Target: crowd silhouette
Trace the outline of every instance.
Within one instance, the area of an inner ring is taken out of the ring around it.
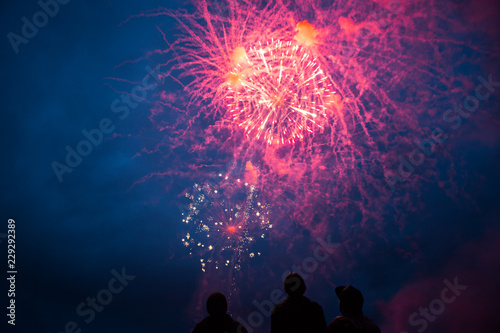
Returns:
[[[364,315],[363,310],[364,299],[362,293],[353,286],[339,286],[334,289],[339,301],[339,310],[341,315],[336,317],[331,323],[327,325],[322,307],[317,303],[304,296],[306,285],[304,279],[297,273],[289,273],[284,280],[284,289],[288,297],[273,307],[271,314],[271,333],[380,333],[379,327],[369,318]],[[221,292],[214,292],[208,297],[206,306],[209,316],[196,325],[192,333],[248,333],[246,327],[241,323],[232,319],[227,312],[227,300]]]

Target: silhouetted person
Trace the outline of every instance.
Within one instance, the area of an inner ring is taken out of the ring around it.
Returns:
[[[340,286],[334,289],[339,299],[339,309],[342,315],[335,318],[328,326],[328,333],[380,333],[379,327],[370,319],[364,315],[362,310],[364,299],[361,292],[357,289],[351,286]]]
[[[206,306],[209,316],[196,325],[192,333],[248,333],[245,327],[240,323],[232,319],[227,313],[227,302],[223,293],[215,292],[208,297]]]
[[[289,295],[286,299],[275,306],[272,311],[271,320],[271,333],[326,333],[326,323],[322,307],[319,304],[312,301],[303,295],[306,290],[306,286],[302,277],[296,273],[289,273],[285,279],[284,284],[285,292]]]

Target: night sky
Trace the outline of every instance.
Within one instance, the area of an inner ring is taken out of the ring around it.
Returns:
[[[166,172],[182,168],[174,161],[189,158],[187,151],[179,152],[177,159],[163,159],[157,154],[143,153],[170,134],[157,130],[151,123],[151,110],[161,94],[183,95],[181,87],[172,78],[164,78],[157,87],[153,77],[145,100],[118,112],[113,112],[113,103],[132,90],[161,60],[155,56],[136,62],[129,62],[165,45],[159,26],[169,41],[174,41],[177,33],[175,19],[163,17],[136,18],[125,22],[129,17],[160,7],[192,10],[192,6],[172,1],[69,1],[31,38],[14,49],[8,37],[9,33],[21,34],[23,16],[30,18],[41,9],[35,0],[18,2],[6,1],[1,2],[2,60],[2,188],[0,238],[2,281],[1,288],[2,332],[110,332],[188,332],[205,316],[204,300],[217,287],[206,286],[206,276],[201,272],[199,259],[188,255],[180,240],[184,232],[180,206],[183,191],[204,180],[200,175],[182,177]],[[308,288],[306,295],[323,306],[327,323],[339,315],[334,286],[352,284],[364,292],[365,314],[374,319],[385,332],[415,332],[424,324],[410,325],[408,320],[411,314],[439,299],[448,282],[468,286],[432,320],[426,322],[424,332],[500,332],[498,313],[500,266],[500,149],[499,123],[500,85],[488,99],[480,104],[481,114],[464,120],[457,130],[446,129],[449,139],[437,148],[434,157],[438,162],[424,164],[415,170],[417,186],[398,187],[393,201],[385,202],[381,209],[398,216],[389,224],[358,228],[359,234],[348,239],[338,235],[333,241],[342,244],[337,252],[319,265],[306,281]],[[282,286],[281,273],[309,257],[317,244],[316,234],[293,222],[284,208],[278,219],[292,221],[280,234],[271,234],[268,244],[262,244],[263,259],[242,272],[241,289],[231,309],[232,315],[245,319],[258,308],[251,302],[268,300],[272,290]],[[500,82],[498,24],[494,18],[500,11],[494,1],[448,1],[461,6],[471,17],[463,22],[485,39],[463,41],[467,45],[482,45],[481,65],[455,67],[456,76],[469,77],[473,85],[464,89],[473,93],[480,76]],[[14,219],[16,226],[16,326],[7,325],[6,309],[8,305],[6,275],[8,219]],[[90,132],[99,127],[105,132],[91,152],[58,179],[53,167],[55,161],[66,165],[67,146],[74,150],[85,137],[84,130]],[[94,315],[77,313],[78,306],[104,289],[115,290],[112,300]],[[454,192],[436,178],[425,179],[427,169],[454,178]],[[270,320],[266,318],[256,332],[269,332]],[[475,57],[474,49],[464,46],[464,55]],[[162,177],[150,177],[160,171],[167,173]],[[224,155],[221,165],[227,165],[228,158]],[[455,100],[439,102],[452,105]],[[439,119],[439,126],[448,126]]]

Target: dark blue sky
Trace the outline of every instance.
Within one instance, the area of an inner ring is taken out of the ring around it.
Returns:
[[[184,332],[190,330],[198,318],[190,318],[201,273],[197,259],[178,254],[184,250],[179,241],[180,219],[177,194],[192,184],[191,180],[180,181],[167,192],[164,181],[152,181],[133,186],[135,182],[158,169],[158,161],[151,157],[133,158],[141,149],[161,137],[156,133],[149,133],[148,111],[154,98],[154,91],[123,120],[111,110],[112,103],[124,91],[130,91],[135,84],[115,82],[111,77],[139,81],[148,73],[145,66],[156,67],[155,59],[118,67],[123,61],[140,58],[153,49],[164,46],[156,24],[173,33],[174,21],[163,18],[138,19],[119,25],[130,16],[159,6],[177,8],[173,1],[71,1],[59,8],[59,12],[15,53],[6,35],[10,32],[21,34],[22,16],[30,17],[41,9],[34,0],[21,2],[7,1],[1,2],[1,31],[4,35],[1,48],[2,112],[2,188],[0,233],[6,233],[8,218],[16,220],[17,307],[15,332],[63,332],[68,322],[75,321],[84,332]],[[437,183],[423,181],[418,197],[425,203],[418,210],[405,212],[408,227],[404,232],[413,235],[420,254],[419,261],[406,261],[399,256],[396,244],[405,241],[395,226],[388,228],[385,241],[366,235],[372,245],[370,256],[361,249],[349,273],[339,272],[341,276],[360,287],[370,301],[366,312],[392,331],[391,314],[384,313],[376,306],[386,302],[386,309],[398,308],[395,295],[413,297],[417,292],[407,291],[412,285],[423,286],[458,276],[469,277],[469,290],[476,295],[499,295],[498,287],[488,283],[499,277],[499,267],[490,261],[498,254],[498,223],[500,219],[500,159],[498,125],[499,89],[484,106],[492,121],[484,128],[465,124],[455,135],[451,144],[443,146],[457,162],[456,170],[468,176],[458,183],[460,189],[457,201],[447,197]],[[67,146],[75,148],[84,137],[82,130],[93,130],[107,117],[114,128],[93,151],[59,181],[52,168],[53,161],[64,162]],[[84,321],[89,316],[79,316],[75,310],[79,304],[108,286],[109,281],[122,269],[134,277],[89,324]],[[327,322],[338,314],[332,287],[343,282],[317,278],[318,286],[310,288],[309,295],[324,305]],[[487,55],[482,69],[456,68],[471,76],[492,74],[494,80],[500,80],[496,55]],[[277,275],[264,286],[263,295],[282,284]],[[4,281],[1,292],[2,326],[7,302]],[[5,271],[6,243],[1,237],[2,277]],[[289,267],[301,256],[283,258],[284,266]],[[467,304],[456,304],[456,313],[467,313]],[[163,91],[180,89],[167,79]],[[240,310],[246,314],[256,309],[245,303]],[[428,167],[448,168],[446,163]],[[251,301],[252,293],[241,298]],[[452,316],[452,308],[442,316]]]

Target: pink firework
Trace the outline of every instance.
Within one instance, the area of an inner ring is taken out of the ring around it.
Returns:
[[[444,179],[450,188],[456,188],[451,177],[436,174],[435,162],[437,155],[426,157],[426,165],[404,179],[398,174],[402,156],[410,153],[437,128],[449,126],[442,118],[442,111],[450,107],[448,100],[461,98],[463,87],[471,86],[471,78],[457,75],[453,69],[466,63],[478,64],[472,55],[468,60],[463,53],[467,32],[455,18],[457,8],[438,1],[343,0],[339,1],[244,1],[227,0],[214,2],[196,1],[192,12],[157,9],[143,16],[166,16],[178,21],[179,33],[166,49],[152,52],[170,58],[157,67],[168,69],[172,78],[182,85],[187,94],[178,94],[179,99],[162,97],[153,110],[152,117],[164,135],[152,152],[162,152],[167,148],[170,169],[160,174],[197,176],[213,167],[237,167],[251,160],[259,175],[259,183],[255,186],[269,196],[286,203],[293,221],[300,224],[322,223],[324,230],[341,226],[341,233],[351,231],[352,219],[366,228],[383,219],[383,204],[400,190],[402,197],[411,204],[418,201],[409,199],[404,188],[414,189],[422,179]],[[319,206],[325,212],[314,219]],[[445,150],[441,157],[450,160]],[[482,53],[477,46],[473,52]],[[447,31],[456,31],[452,37]]]
[[[180,12],[158,10],[143,15],[167,15],[176,19],[184,33],[162,53],[174,52],[176,64],[164,63],[158,67],[167,66],[177,81],[189,92],[190,100],[186,107],[199,109],[205,117],[210,116],[215,119],[217,129],[226,128],[233,132],[241,130],[249,141],[260,140],[270,145],[292,144],[325,129],[329,124],[334,108],[341,98],[334,88],[330,77],[325,73],[319,60],[314,45],[317,31],[303,33],[304,24],[311,31],[306,22],[301,22],[302,26],[293,23],[293,14],[282,1],[265,3],[228,1],[224,4],[201,1],[196,4],[199,11],[193,15]]]
[[[263,45],[259,42],[257,46],[253,47],[247,52],[241,49],[240,59],[235,69],[230,72],[231,78],[228,82],[227,108],[237,124],[244,129],[246,134],[258,139],[262,138],[269,144],[295,143],[297,139],[303,139],[307,132],[312,133],[314,127],[322,128],[322,124],[326,122],[327,110],[333,102],[335,92],[313,55],[302,46],[290,41],[285,42],[280,40],[268,42]]]
[[[464,46],[460,38],[437,38],[446,34],[442,27],[455,27],[458,34],[465,34],[447,13],[456,9],[444,7],[439,1],[420,1],[414,4],[404,1],[366,0],[343,0],[334,2],[287,0],[263,1],[196,1],[192,12],[158,9],[142,15],[147,16],[165,16],[177,21],[179,33],[171,43],[164,33],[168,47],[150,54],[170,57],[156,67],[167,68],[172,78],[182,85],[186,93],[177,95],[178,99],[162,97],[153,110],[152,118],[165,135],[154,151],[168,150],[168,158],[181,167],[168,169],[165,174],[197,175],[206,168],[231,165],[236,166],[251,161],[260,174],[258,188],[273,197],[284,198],[282,191],[289,191],[296,200],[290,201],[290,211],[304,224],[309,223],[319,201],[337,216],[350,205],[356,204],[364,221],[378,219],[380,202],[393,196],[394,171],[400,163],[399,155],[414,151],[415,142],[421,142],[437,127],[443,127],[440,110],[450,107],[444,103],[451,94],[459,94],[457,87],[468,85],[469,78],[457,77],[453,68],[473,59],[464,59],[460,54]],[[412,178],[402,180],[397,184],[412,186],[423,177],[416,172]],[[192,160],[184,158],[173,149],[187,147]],[[435,177],[433,167],[425,169],[426,177]],[[310,212],[302,211],[307,207],[301,199],[311,203]],[[197,167],[201,160],[204,168]]]

